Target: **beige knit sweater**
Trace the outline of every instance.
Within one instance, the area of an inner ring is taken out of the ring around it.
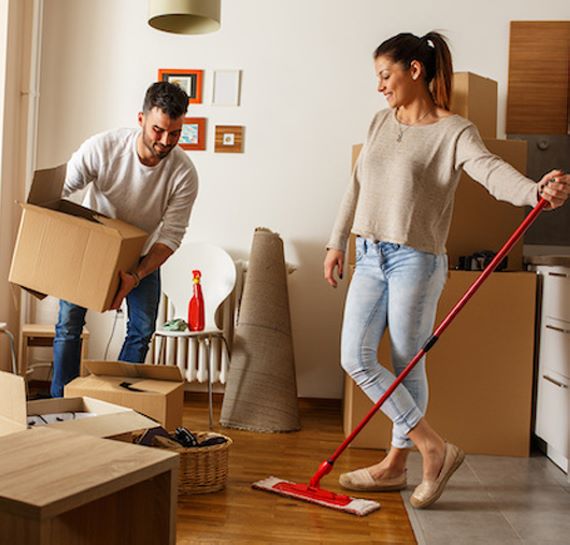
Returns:
[[[454,196],[462,168],[470,177],[480,183],[496,198],[518,206],[527,205],[534,206],[538,199],[536,183],[525,177],[504,161],[486,149],[476,128],[471,122],[457,115],[451,115],[429,125],[399,126],[393,109],[379,111],[374,117],[335,222],[327,248],[345,250],[350,232],[370,239],[402,244],[424,251],[437,254],[445,253],[445,246],[452,217]],[[401,142],[396,141],[403,129]]]

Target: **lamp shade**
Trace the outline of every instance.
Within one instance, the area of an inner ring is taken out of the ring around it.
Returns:
[[[220,26],[220,4],[221,0],[149,0],[149,17],[148,22],[150,26],[162,31],[179,34],[200,34],[212,32],[218,30]]]

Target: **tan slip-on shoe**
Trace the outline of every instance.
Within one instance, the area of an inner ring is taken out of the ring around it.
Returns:
[[[465,456],[463,451],[458,447],[446,442],[446,446],[443,464],[438,477],[435,481],[423,481],[416,488],[410,498],[410,502],[412,506],[418,509],[424,508],[433,504],[442,494],[448,480],[459,467],[463,461]]]
[[[371,491],[376,492],[393,491],[397,491],[405,489],[407,485],[407,474],[405,470],[399,477],[385,478],[379,478],[377,479],[372,476],[367,468],[363,468],[350,472],[341,474],[339,478],[339,484],[345,489],[359,491]]]

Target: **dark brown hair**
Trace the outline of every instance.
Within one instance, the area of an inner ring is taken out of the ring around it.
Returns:
[[[373,57],[388,56],[392,61],[401,63],[405,69],[409,69],[413,60],[419,61],[424,67],[426,83],[436,105],[449,111],[451,94],[452,76],[453,71],[451,53],[445,37],[438,32],[432,31],[421,37],[408,33],[401,33],[381,43],[374,52]]]
[[[186,114],[189,98],[185,91],[179,86],[169,82],[161,81],[153,84],[147,89],[143,104],[143,112],[146,114],[156,106],[165,113],[172,119],[177,119]]]

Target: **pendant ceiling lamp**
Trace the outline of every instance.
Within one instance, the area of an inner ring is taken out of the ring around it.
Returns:
[[[212,32],[218,30],[220,26],[220,6],[221,0],[149,0],[149,25],[159,30],[172,33],[181,34],[200,34]]]

